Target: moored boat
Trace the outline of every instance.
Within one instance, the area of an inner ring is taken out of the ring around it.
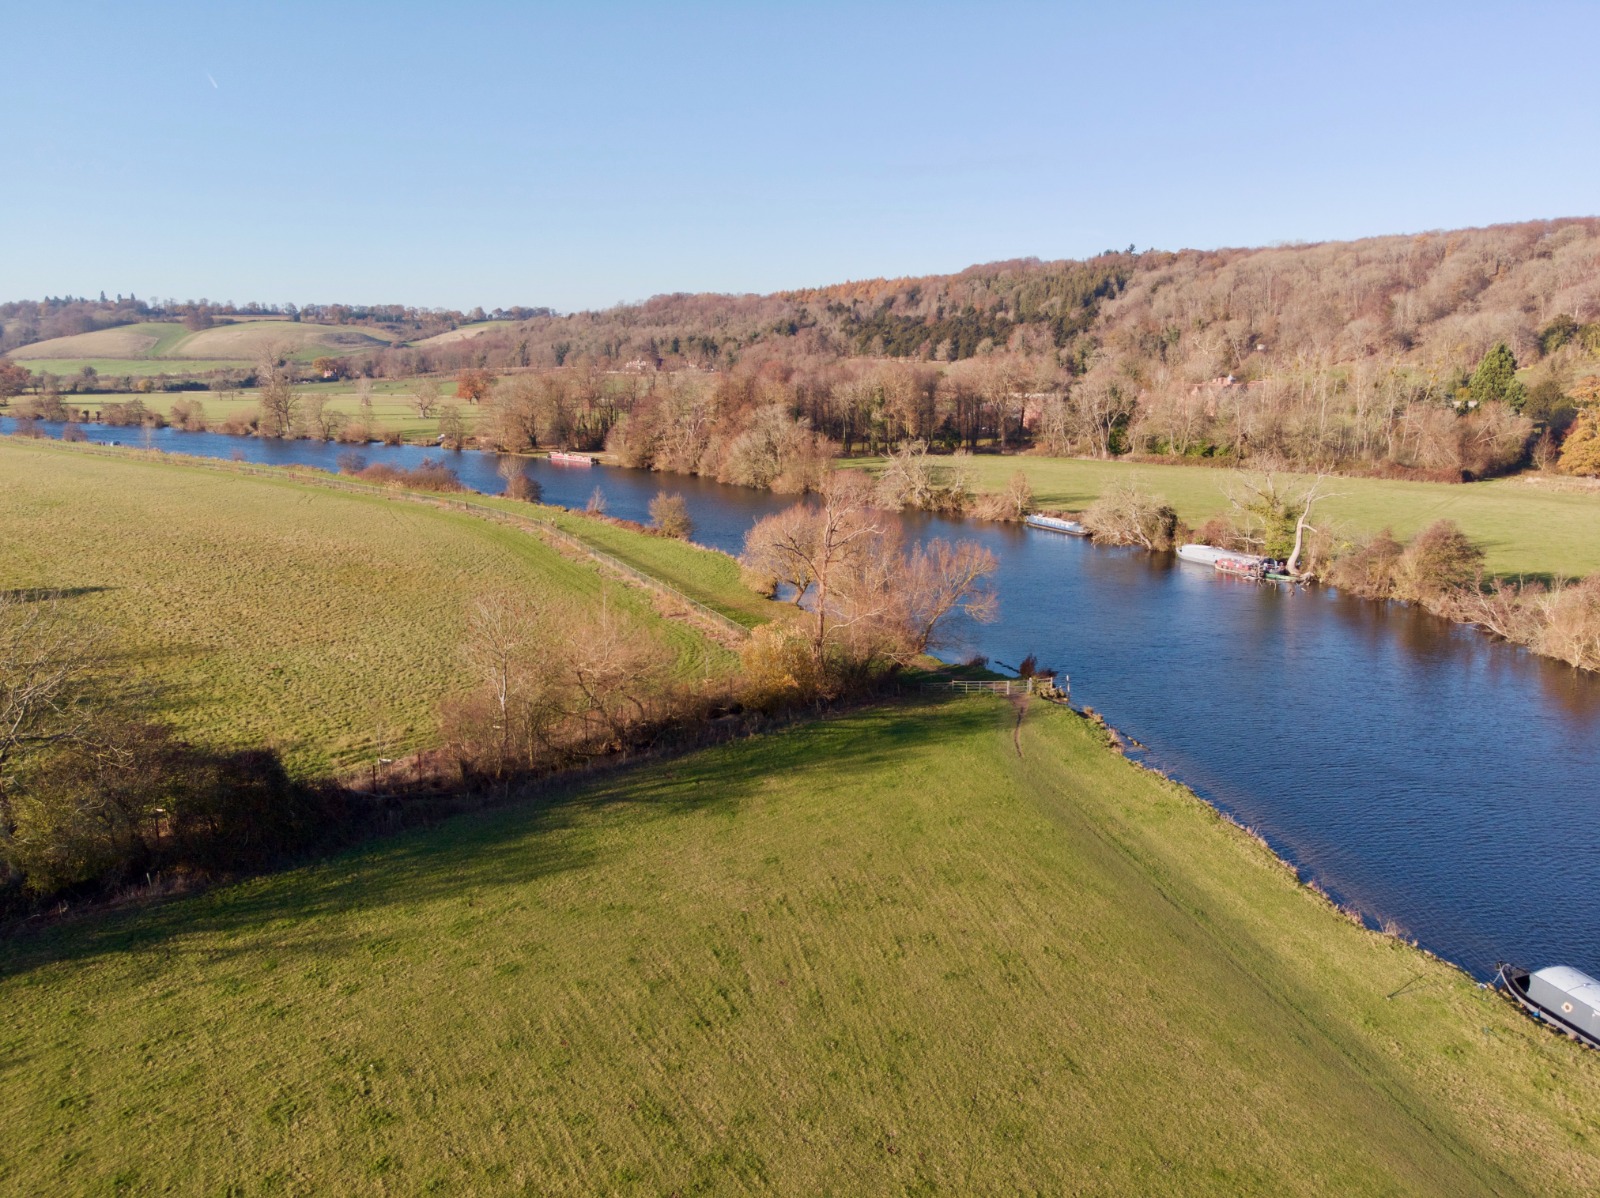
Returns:
[[[1600,981],[1570,966],[1551,966],[1533,972],[1503,963],[1497,967],[1496,982],[1527,1012],[1590,1047],[1600,1049]]]
[[[1087,530],[1079,522],[1057,517],[1042,515],[1030,515],[1024,518],[1024,523],[1029,526],[1063,533],[1076,536],[1087,536]]]
[[[1239,577],[1258,579],[1262,577],[1265,563],[1263,559],[1250,555],[1235,555],[1217,558],[1213,563],[1213,567],[1217,572]]]
[[[1236,552],[1198,543],[1188,543],[1179,546],[1176,552],[1180,559],[1205,565],[1214,566],[1222,559],[1258,564],[1264,560],[1261,556]]]
[[[547,457],[552,464],[580,466],[593,466],[595,461],[592,455],[562,451],[551,451]]]

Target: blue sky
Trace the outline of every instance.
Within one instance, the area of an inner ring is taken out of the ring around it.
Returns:
[[[1600,4],[557,4],[413,3],[87,4],[10,5],[0,97],[6,184],[0,190],[0,298],[107,291],[190,298],[594,307],[673,290],[763,291],[863,277],[940,272],[1004,257],[1083,257],[1109,247],[1208,247],[1348,237],[1600,212],[1600,89],[1593,84]]]

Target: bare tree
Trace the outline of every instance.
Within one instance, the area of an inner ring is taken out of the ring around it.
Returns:
[[[978,623],[991,623],[998,615],[998,598],[986,582],[998,566],[992,552],[972,542],[951,543],[939,538],[913,549],[896,584],[904,606],[902,614],[910,650],[918,655],[942,644],[951,616],[961,610]]]
[[[1082,523],[1097,541],[1110,544],[1136,546],[1150,550],[1167,549],[1171,544],[1177,522],[1175,511],[1161,498],[1144,491],[1131,478],[1108,488],[1083,514]]]
[[[430,419],[440,401],[442,391],[437,381],[425,378],[420,378],[414,381],[411,391],[411,400],[420,419]]]
[[[276,348],[270,348],[264,351],[257,368],[258,401],[260,409],[260,430],[263,436],[286,437],[294,431],[301,405],[301,398],[294,388],[288,370],[279,364],[280,356]]]
[[[445,447],[457,450],[462,448],[466,439],[466,432],[458,405],[446,403],[440,408],[439,425],[441,442]]]
[[[813,511],[805,505],[798,504],[759,520],[746,534],[741,562],[756,574],[788,585],[793,589],[792,602],[799,607],[815,579],[810,570],[815,548],[808,544],[817,527]]]

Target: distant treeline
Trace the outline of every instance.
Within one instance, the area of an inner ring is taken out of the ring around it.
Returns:
[[[325,363],[320,377],[498,376],[496,388],[472,388],[494,415],[478,434],[508,448],[609,445],[629,463],[740,480],[807,475],[810,468],[748,469],[736,463],[790,455],[880,453],[917,442],[939,451],[1036,448],[1053,454],[1132,455],[1444,479],[1483,477],[1532,463],[1584,465],[1600,454],[1563,452],[1570,433],[1586,445],[1600,434],[1600,217],[1254,250],[1111,252],[1083,261],[1020,260],[973,267],[953,275],[856,282],[769,295],[663,295],[638,304],[563,316],[544,309],[495,313],[512,321],[467,340],[367,349]],[[392,311],[420,321],[486,315],[330,306],[295,310],[300,319],[354,320]]]

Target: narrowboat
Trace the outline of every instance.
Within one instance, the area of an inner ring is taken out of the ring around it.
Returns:
[[[1533,972],[1503,963],[1497,967],[1496,983],[1527,1012],[1590,1047],[1600,1049],[1600,981],[1570,966],[1551,966]]]
[[[1080,522],[1044,515],[1030,515],[1025,518],[1024,522],[1027,526],[1059,532],[1075,536],[1087,536],[1087,531]]]
[[[1207,545],[1195,543],[1188,543],[1179,546],[1176,552],[1180,559],[1214,567],[1222,559],[1258,564],[1265,559],[1255,555],[1235,552]]]
[[[551,464],[589,467],[595,464],[594,458],[590,455],[563,451],[551,451],[547,457]]]

